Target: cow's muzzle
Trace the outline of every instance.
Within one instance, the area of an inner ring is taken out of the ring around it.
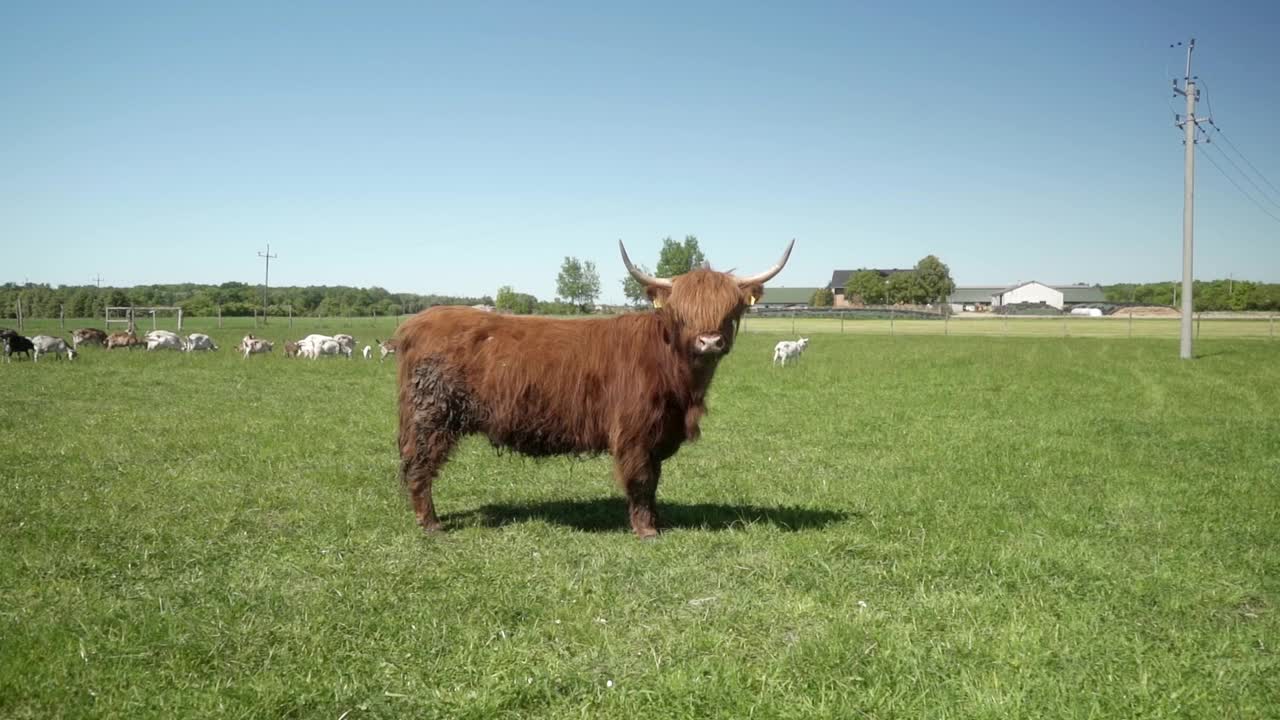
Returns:
[[[723,336],[719,333],[698,334],[694,344],[694,353],[701,356],[708,355],[718,355],[723,353],[727,347]]]

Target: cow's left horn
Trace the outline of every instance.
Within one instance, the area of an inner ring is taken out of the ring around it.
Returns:
[[[659,278],[649,275],[638,269],[632,264],[621,240],[619,240],[619,245],[624,264],[631,275],[639,282],[647,286],[672,287],[672,280],[668,279]]]
[[[747,277],[741,277],[737,278],[738,282],[740,286],[745,286],[753,284],[763,284],[778,274],[784,267],[788,260],[795,242],[793,238],[786,249],[780,261],[768,270],[760,274]]]

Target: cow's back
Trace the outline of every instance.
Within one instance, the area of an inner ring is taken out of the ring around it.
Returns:
[[[531,455],[608,451],[620,439],[616,436],[622,426],[651,425],[664,402],[662,389],[666,374],[662,368],[660,331],[653,316],[640,314],[615,318],[569,319],[502,315],[468,308],[441,306],[414,315],[397,333],[403,426],[412,407],[414,389],[429,388],[464,423],[455,429],[462,432],[483,432],[494,442]]]

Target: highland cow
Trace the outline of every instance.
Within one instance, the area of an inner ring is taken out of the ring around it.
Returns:
[[[409,492],[418,523],[428,532],[442,529],[432,498],[432,482],[462,435],[483,433],[492,444],[532,456],[610,452],[616,480],[626,494],[631,528],[642,540],[657,536],[656,493],[663,461],[675,454],[683,442],[697,439],[707,391],[720,360],[731,350],[742,313],[763,296],[763,284],[782,270],[794,244],[793,240],[780,261],[766,272],[743,278],[703,266],[668,280],[647,275],[633,266],[620,242],[623,262],[632,276],[643,284],[656,310],[607,318],[571,319],[509,316],[462,307],[436,306],[411,317],[395,336],[399,355],[399,443],[402,481]]]

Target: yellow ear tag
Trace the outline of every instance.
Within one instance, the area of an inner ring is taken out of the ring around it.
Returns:
[[[660,299],[655,299],[653,300],[653,304],[656,309],[661,309],[662,305],[662,303]]]
[[[748,304],[752,306],[756,303],[756,299],[755,296],[749,296]]]

